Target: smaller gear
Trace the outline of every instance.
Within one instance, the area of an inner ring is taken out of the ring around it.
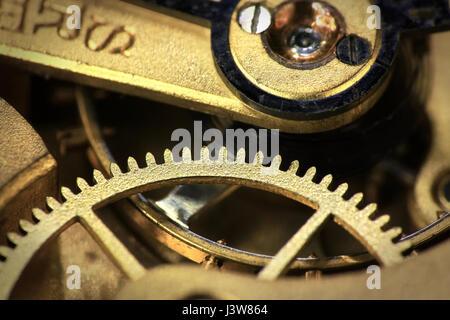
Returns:
[[[4,258],[0,265],[0,298],[8,298],[26,265],[44,244],[74,223],[79,222],[88,230],[125,274],[133,280],[137,280],[145,274],[145,269],[95,214],[94,210],[120,199],[161,186],[198,183],[218,183],[239,184],[277,193],[307,205],[317,210],[300,231],[300,241],[306,242],[325,219],[331,216],[361,242],[381,264],[388,266],[401,262],[403,258],[402,252],[410,247],[410,241],[392,242],[401,232],[401,228],[394,228],[385,232],[380,229],[389,221],[389,216],[383,216],[374,221],[369,218],[376,212],[376,205],[372,204],[360,210],[356,207],[362,201],[362,194],[357,194],[348,200],[342,198],[347,189],[347,184],[342,184],[334,192],[328,189],[332,179],[331,175],[325,176],[319,184],[313,182],[316,169],[311,167],[302,178],[296,175],[299,163],[295,160],[287,171],[280,170],[281,156],[275,157],[269,167],[262,166],[263,154],[259,152],[252,163],[245,163],[245,150],[239,150],[234,161],[230,161],[225,148],[220,149],[218,160],[211,160],[208,148],[203,148],[200,160],[193,162],[190,149],[183,149],[182,162],[175,162],[170,151],[166,150],[163,164],[157,164],[152,154],[148,153],[146,157],[146,167],[140,169],[134,157],[128,159],[129,172],[123,172],[115,162],[111,166],[112,179],[106,179],[100,171],[94,170],[95,185],[91,186],[84,180],[80,178],[76,181],[81,191],[77,195],[63,186],[61,193],[66,202],[62,203],[53,198],[47,198],[47,203],[52,212],[48,214],[39,209],[33,209],[33,215],[38,222],[37,224],[22,220],[19,227],[27,234],[23,236],[13,233],[7,235],[13,247],[0,247],[0,256]]]

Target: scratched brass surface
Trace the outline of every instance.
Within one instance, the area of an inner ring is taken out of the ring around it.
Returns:
[[[21,218],[30,217],[30,210],[34,207],[44,205],[43,198],[48,195],[55,195],[57,190],[56,162],[47,149],[41,138],[19,113],[5,101],[0,98],[0,212],[0,233],[17,230],[18,222]],[[0,244],[5,244],[5,239],[0,239]]]

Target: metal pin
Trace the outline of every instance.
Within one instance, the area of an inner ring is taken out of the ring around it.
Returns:
[[[370,44],[367,40],[360,37],[352,34],[344,38],[338,43],[336,52],[337,54],[337,58],[342,62],[349,65],[360,65],[365,62],[370,58],[371,54],[371,49]]]

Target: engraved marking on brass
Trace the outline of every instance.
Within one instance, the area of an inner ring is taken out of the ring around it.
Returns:
[[[85,43],[86,47],[93,51],[99,51],[103,50],[109,46],[120,34],[126,34],[128,38],[128,41],[125,41],[124,44],[113,48],[108,51],[113,54],[119,53],[125,56],[130,56],[129,49],[134,45],[136,38],[132,31],[127,27],[122,25],[114,27],[110,32],[108,36],[100,43],[96,43],[93,39],[93,35],[94,31],[100,27],[109,26],[110,24],[103,19],[92,15],[93,24],[90,25],[87,31],[85,39]]]
[[[30,2],[29,0],[3,0],[4,4],[0,9],[0,29],[14,32],[27,33],[31,32],[35,36],[42,28],[55,28],[58,36],[65,40],[73,40],[79,38],[82,30],[77,29],[69,30],[67,27],[67,19],[71,16],[67,12],[67,7],[64,3],[47,0],[35,0]],[[130,50],[133,46],[136,40],[133,29],[125,25],[116,25],[99,16],[91,15],[84,25],[83,32],[83,42],[88,49],[95,52],[104,50],[114,42],[114,47],[106,51],[112,54],[120,54],[127,57],[130,56]],[[85,13],[88,3],[84,6],[80,3],[82,21],[86,18]],[[105,29],[100,32],[94,32],[100,28]],[[23,26],[27,23],[26,30]],[[124,33],[126,37],[120,37]]]
[[[23,26],[25,15],[26,7],[28,3],[28,0],[0,0],[0,30],[6,30],[14,32],[23,32]]]
[[[277,128],[284,132],[299,133],[321,132],[344,125],[353,119],[355,114],[351,113],[326,119],[304,121],[281,119],[250,108],[228,88],[217,71],[211,47],[211,35],[208,27],[155,11],[145,10],[141,7],[120,1],[104,0],[0,0],[0,55],[16,61],[22,66],[50,76],[134,95],[210,114],[228,117],[232,119],[266,128]],[[81,30],[68,30],[65,24],[70,17],[63,9],[75,4],[81,8]]]

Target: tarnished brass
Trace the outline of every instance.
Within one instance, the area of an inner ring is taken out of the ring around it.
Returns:
[[[224,148],[218,161],[210,161],[208,150],[203,148],[201,161],[193,161],[188,150],[183,151],[183,163],[174,162],[169,150],[160,164],[148,153],[145,168],[129,157],[127,173],[111,162],[127,160],[123,156],[149,151],[145,143],[166,144],[154,123],[169,128],[171,123],[159,120],[165,111],[171,121],[183,117],[189,125],[191,113],[153,101],[158,101],[221,117],[229,125],[235,120],[292,133],[318,133],[349,124],[377,106],[399,110],[384,89],[400,76],[388,76],[349,112],[319,121],[280,119],[262,111],[235,92],[217,70],[211,50],[210,29],[206,21],[132,0],[0,0],[0,71],[8,70],[0,91],[35,126],[41,138],[14,109],[0,98],[0,298],[87,299],[117,298],[174,299],[214,298],[225,299],[449,299],[449,278],[448,272],[450,216],[449,197],[450,179],[448,113],[448,34],[431,35],[432,80],[428,87],[428,72],[418,72],[410,91],[421,101],[419,87],[431,93],[423,118],[429,121],[413,134],[416,139],[401,142],[378,166],[348,180],[351,193],[365,189],[366,201],[360,193],[348,198],[347,185],[312,169],[304,170],[295,162],[287,169],[277,156],[269,166],[262,166],[260,153],[253,163],[245,163],[245,153],[239,152],[236,160],[228,162]],[[230,25],[231,52],[242,72],[258,87],[285,98],[304,99],[327,97],[352,86],[369,70],[379,50],[382,31],[366,28],[367,8],[373,1],[298,1],[328,5],[328,11],[302,18],[300,31],[321,33],[324,51],[314,51],[301,62],[284,49],[277,51],[269,47],[269,32],[278,40],[290,38],[296,30],[275,30],[257,35],[244,31],[237,18],[240,7],[260,2],[273,13],[287,5],[281,0],[240,1]],[[368,40],[373,55],[360,66],[347,66],[334,57],[334,47],[341,36],[352,33]],[[58,202],[55,159],[49,154],[44,141],[57,160],[63,185],[94,169],[94,181],[78,179],[79,193],[62,187],[63,203]],[[367,290],[367,273],[362,271],[370,264],[382,264],[382,290]],[[66,266],[81,265],[83,279],[82,290],[73,291],[66,287]],[[66,29],[67,6],[76,4],[82,8],[81,30]],[[100,90],[88,91],[98,107],[96,111],[84,89],[57,81],[53,77],[124,93],[127,97]],[[141,125],[127,116],[134,114],[144,120],[142,132],[130,134],[125,129]],[[406,40],[416,49],[428,50],[426,38]],[[428,71],[427,59],[404,59],[401,64],[419,64]],[[159,265],[189,260],[200,265]],[[311,19],[325,23],[325,30],[317,29]],[[9,75],[20,68],[22,74],[9,82]],[[133,102],[118,112],[119,100]],[[32,207],[44,207],[46,195],[50,214]],[[226,202],[217,202],[242,185]],[[394,99],[404,107],[412,99]],[[144,109],[133,108],[136,101],[144,104]],[[74,117],[78,103],[81,122]],[[114,114],[119,121],[108,129]],[[140,116],[147,107],[156,109]],[[366,129],[360,128],[362,144]],[[126,279],[131,282],[121,291]],[[61,141],[70,132],[69,141]],[[94,110],[101,116],[94,120]],[[397,59],[409,58],[402,53]]]
[[[20,114],[12,107],[0,98],[0,235],[13,230],[17,230],[19,219],[30,218],[31,208],[44,205],[44,197],[50,195],[57,195],[56,162],[49,153],[41,138]],[[1,238],[0,243],[5,243],[5,239]]]
[[[449,34],[436,34],[431,40],[431,45],[433,54],[431,95],[427,107],[427,113],[432,124],[432,137],[430,149],[426,160],[416,180],[414,193],[410,199],[409,203],[414,221],[417,226],[422,227],[433,222],[444,212],[448,212],[449,208],[445,206],[440,199],[442,190],[438,190],[442,182],[450,172],[450,150],[449,146],[450,138],[450,132],[449,128],[450,118],[450,114],[448,111],[448,104],[450,100],[450,93],[448,89],[448,84],[450,80],[450,62],[446,56],[450,48]]]
[[[186,185],[177,187],[164,198],[155,203],[148,199],[144,199],[140,196],[134,196],[129,199],[152,223],[150,230],[140,215],[127,208],[129,218],[127,220],[138,234],[146,234],[145,239],[156,238],[166,246],[193,261],[200,263],[209,255],[241,264],[263,266],[270,261],[267,257],[221,245],[192,233],[189,229],[189,220],[178,214],[180,210],[185,217],[192,217],[200,211],[218,201],[234,190],[238,186],[228,186],[224,189],[221,185],[205,186]],[[79,112],[98,166],[93,165],[107,174],[111,177],[110,166],[115,161],[103,137],[94,113],[94,107],[90,98],[85,89],[78,87],[76,91]],[[362,254],[354,256],[344,255],[322,259],[303,258],[296,260],[293,264],[292,268],[309,269],[313,268],[328,269],[342,268],[350,266],[361,265],[369,261],[373,258],[368,254]],[[282,258],[282,264],[290,263]],[[422,242],[415,241],[413,245],[418,245]],[[189,194],[188,198],[183,194]],[[175,225],[170,221],[176,221]]]
[[[15,233],[8,233],[8,238],[15,248],[0,247],[0,254],[7,260],[0,264],[0,298],[7,298],[10,294],[27,264],[48,239],[76,222],[80,222],[102,246],[118,266],[129,278],[137,280],[144,275],[144,268],[117,238],[95,214],[93,210],[119,199],[159,186],[183,183],[238,183],[260,189],[274,192],[310,206],[317,210],[295,237],[302,240],[295,245],[300,249],[326,219],[332,215],[362,243],[379,262],[388,267],[403,261],[402,252],[410,247],[410,241],[404,241],[394,244],[392,240],[401,234],[401,228],[393,228],[388,231],[380,230],[389,220],[389,216],[383,216],[374,221],[369,218],[376,212],[376,205],[372,204],[360,210],[356,206],[362,201],[362,194],[357,194],[347,201],[342,198],[349,185],[343,183],[334,192],[328,189],[332,179],[331,175],[326,176],[320,184],[313,183],[316,169],[310,168],[302,178],[296,175],[299,166],[297,161],[293,162],[287,172],[280,170],[281,156],[276,156],[269,167],[264,167],[262,163],[264,156],[260,151],[252,164],[245,163],[245,152],[242,148],[238,153],[234,162],[229,162],[226,149],[222,147],[218,160],[210,160],[209,149],[204,146],[200,161],[192,161],[190,149],[183,149],[183,162],[174,162],[172,153],[167,149],[164,155],[165,164],[157,165],[152,154],[148,153],[146,157],[147,167],[141,169],[134,158],[128,158],[129,172],[122,172],[116,163],[111,164],[112,179],[107,180],[100,171],[94,170],[94,178],[97,184],[91,187],[84,179],[78,178],[77,183],[81,192],[75,195],[68,188],[62,187],[61,192],[66,201],[62,204],[53,198],[47,197],[47,206],[53,210],[48,214],[39,209],[33,209],[34,218],[40,221],[37,226],[25,220],[21,220],[20,226],[27,235],[23,237]],[[287,262],[279,263],[279,258],[262,271],[265,278],[276,277],[283,270],[288,267],[287,263],[295,258],[296,251]],[[258,265],[257,258],[246,263]]]
[[[323,277],[318,281],[309,281],[286,278],[273,282],[258,280],[250,276],[232,273],[227,274],[212,270],[205,271],[197,267],[185,265],[158,267],[148,272],[145,277],[134,283],[130,283],[118,294],[117,299],[187,299],[197,297],[202,297],[211,299],[276,300],[291,300],[330,299],[334,300],[357,299],[448,299],[448,289],[450,282],[447,267],[442,263],[450,258],[450,242],[446,242],[421,255],[408,259],[405,263],[390,268],[382,269],[382,290],[368,290],[366,284],[368,275],[364,272],[355,272],[348,274]]]
[[[234,191],[237,187],[226,186],[222,185],[215,185],[206,187],[198,186],[179,186],[170,192],[166,197],[155,202],[147,199],[143,201],[142,196],[133,198],[132,201],[137,202],[139,207],[149,214],[153,211],[160,211],[179,225],[185,228],[189,228],[188,225],[189,221],[193,216],[225,198]],[[76,92],[76,98],[81,120],[88,139],[92,148],[93,153],[100,169],[108,175],[112,175],[109,171],[110,165],[115,160],[105,142],[94,113],[94,106],[85,88],[81,87],[77,87]]]
[[[171,211],[175,211],[175,216],[177,211],[187,212],[190,217],[196,214],[199,209],[203,209],[205,205],[210,206],[212,202],[216,203],[221,194],[214,195],[217,185],[208,191],[203,191],[207,196],[198,194],[197,198],[190,196],[186,198],[182,193],[194,194],[188,189],[194,187],[193,185],[178,187],[157,203],[164,203],[164,211],[160,214],[156,204],[152,204],[151,200],[143,201],[141,197],[133,197],[132,200],[143,213],[159,226],[164,225],[164,229],[171,231],[167,234],[157,227],[150,230],[141,228],[145,223],[139,215],[134,214],[131,222],[136,232],[150,236],[156,237],[168,247],[194,261],[201,262],[204,257],[203,253],[199,254],[197,250],[204,251],[213,255],[241,263],[261,258],[253,253],[233,249],[226,246],[219,246],[215,243],[201,237],[196,237],[191,233],[183,228],[178,228],[169,223],[160,223],[170,217]],[[95,116],[91,99],[84,89],[78,88],[77,92],[79,112],[93,150],[101,165],[96,167],[109,174],[109,165],[115,161],[102,136]],[[360,265],[366,263],[372,259],[367,253],[353,256],[342,255],[325,259],[316,259],[304,258],[296,260],[293,267],[304,269],[318,268],[323,269],[343,268],[352,265]],[[413,237],[411,241],[415,247],[420,245],[424,242]],[[207,186],[195,186],[195,193],[208,188]],[[189,243],[196,242],[196,247],[187,247],[184,242]],[[187,225],[187,221],[184,223],[172,218],[177,224],[183,226]],[[136,224],[135,219],[141,221]],[[182,205],[180,198],[184,201]]]
[[[81,83],[135,95],[268,128],[278,128],[282,131],[296,133],[320,132],[340,127],[353,121],[370,108],[383,91],[383,87],[373,89],[377,94],[368,95],[367,100],[344,114],[319,121],[298,121],[278,118],[253,109],[231,92],[217,71],[210,45],[210,31],[207,26],[188,21],[119,1],[101,0],[97,1],[79,0],[39,0],[19,1],[5,0],[0,8],[1,15],[10,17],[0,23],[0,55],[34,71]],[[237,22],[231,25],[231,48],[238,65],[250,79],[263,89],[284,97],[299,98],[318,98],[331,95],[351,86],[366,73],[375,58],[362,66],[347,66],[335,59],[321,71],[300,71],[284,67],[269,57],[259,39],[241,30]],[[361,11],[367,1],[344,1],[332,1],[336,7],[346,13],[347,30],[365,36],[373,43],[375,57],[379,47],[379,31],[370,31],[361,24],[366,16],[365,11]],[[82,19],[81,30],[67,30],[65,23],[68,17],[63,9],[70,5],[79,5],[82,9]]]
[[[450,176],[449,174],[445,174],[441,179],[441,181],[437,184],[436,189],[437,198],[442,208],[447,211],[450,211]]]

